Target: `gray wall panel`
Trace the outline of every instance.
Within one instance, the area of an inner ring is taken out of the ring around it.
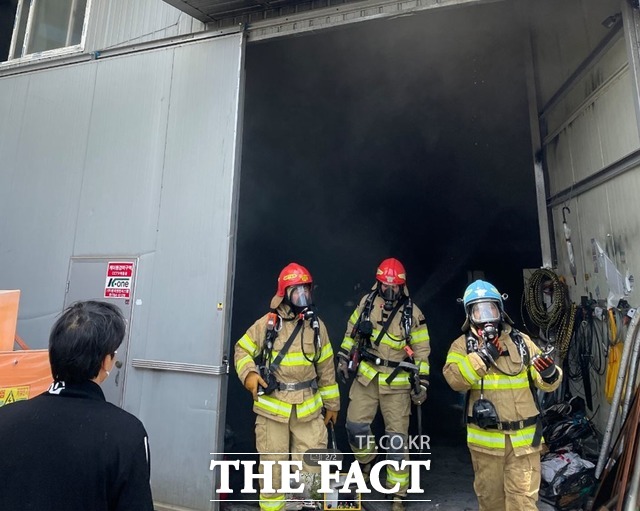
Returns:
[[[190,325],[190,336],[180,335],[181,327],[175,324],[174,317],[159,314],[151,323],[159,333],[179,335],[181,343],[168,343],[149,347],[148,358],[187,358],[183,362],[219,363],[219,355],[213,347],[220,337],[223,314],[215,309],[217,302],[225,302],[229,238],[231,206],[238,86],[239,36],[232,36],[216,42],[183,47],[176,50],[166,153],[164,183],[159,227],[157,268],[154,286],[160,291],[169,287],[174,290],[174,314]],[[162,301],[161,293],[155,293],[154,298]],[[205,343],[202,339],[211,339],[211,344]]]
[[[90,51],[101,50],[129,44],[146,42],[163,38],[187,34],[204,30],[204,24],[160,0],[92,0],[87,39],[85,50]]]
[[[230,294],[227,283],[231,265],[230,250],[235,244],[232,196],[234,184],[242,35],[235,35],[175,49],[161,202],[147,333],[144,359],[220,366],[228,334],[227,298]],[[216,448],[216,422],[220,405],[219,386],[221,377],[171,373],[148,370],[142,376],[140,416],[149,427],[153,443],[162,446],[162,454],[153,461],[153,494],[158,501],[196,509],[209,509],[213,475],[203,463]],[[189,435],[177,434],[185,423],[189,425]],[[223,302],[223,309],[218,311],[217,302]],[[176,478],[177,467],[182,477]]]
[[[551,195],[566,190],[640,148],[633,89],[624,39],[619,39],[588,68],[585,73],[545,115],[548,136],[545,151]],[[628,271],[636,276],[640,270],[640,238],[638,196],[640,192],[640,168],[634,168],[580,194],[553,208],[554,236],[557,248],[557,272],[566,277],[572,302],[579,303],[582,295],[606,301],[610,290],[603,268],[595,261],[592,240],[596,240],[623,275]],[[557,73],[566,62],[564,48],[573,48],[574,57],[581,57],[573,66],[572,73],[587,55],[580,48],[591,51],[597,46],[604,32],[597,22],[618,11],[621,3],[597,2],[593,0],[581,0],[580,5],[591,8],[589,15],[577,19],[567,14],[547,24],[544,11],[539,12],[539,32],[535,37],[538,55],[546,54],[546,61],[537,61],[538,93],[546,102],[567,77]],[[604,378],[592,371],[594,398],[595,422],[602,432],[607,420],[608,405],[603,394]],[[571,213],[566,216],[571,231],[577,269],[576,284],[571,276],[562,222],[562,206],[570,207]],[[585,25],[582,36],[562,28],[571,23]],[[632,306],[637,306],[640,293],[637,288],[626,298]],[[571,382],[571,389],[574,394],[583,394],[582,385]],[[577,0],[570,0],[563,5],[576,4]]]
[[[211,452],[216,450],[227,375],[222,376],[133,368],[133,359],[151,359],[219,366],[227,350],[231,275],[235,244],[236,174],[243,35],[232,36],[0,79],[0,149],[0,227],[0,287],[22,289],[19,331],[33,347],[45,347],[52,322],[62,309],[70,257],[75,256],[140,255],[131,328],[124,407],[141,418],[150,432],[152,451],[152,484],[155,499],[167,504],[199,510],[212,509],[213,474],[207,469]],[[186,424],[190,433],[180,434]]]
[[[633,92],[630,73],[628,71],[610,87],[610,92],[602,97],[594,107],[600,137],[603,156],[603,166],[609,165],[619,159],[621,155],[626,155],[640,147],[640,140],[633,105]]]
[[[609,30],[600,24],[607,17],[620,11],[620,0],[538,0],[529,4],[534,28],[533,39],[534,43],[538,98],[538,104],[542,107],[599,43]]]
[[[6,137],[12,148],[3,148],[1,161],[2,189],[6,195],[0,203],[0,216],[3,220],[0,259],[2,270],[2,287],[22,289],[18,331],[32,347],[45,347],[51,318],[62,309],[69,259],[72,253],[85,153],[87,131],[90,115],[95,75],[95,65],[83,65],[1,80],[1,88],[23,87],[28,100],[23,102],[21,93],[10,94],[17,108],[11,109],[6,118],[20,138]]]
[[[157,226],[172,68],[173,49],[150,52],[101,62],[97,75],[94,105],[90,127],[85,171],[74,252],[75,256],[101,254],[141,254],[155,250]]]

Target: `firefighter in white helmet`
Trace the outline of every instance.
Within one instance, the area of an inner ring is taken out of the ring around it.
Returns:
[[[378,450],[370,427],[379,407],[382,413],[385,425],[385,432],[390,439],[387,459],[400,462],[408,458],[407,446],[411,401],[418,407],[418,413],[427,396],[429,369],[428,357],[430,352],[429,334],[424,316],[418,307],[412,303],[406,285],[406,271],[398,259],[391,258],[383,260],[376,272],[376,283],[369,294],[364,296],[348,321],[347,331],[338,354],[338,374],[344,382],[355,375],[350,391],[350,403],[347,411],[346,428],[350,446],[364,473],[368,472],[377,454]],[[390,465],[386,466],[386,483],[388,488],[398,487],[393,499],[392,511],[403,511],[409,482],[409,470],[396,470]]]
[[[462,299],[467,318],[463,326],[464,334],[457,338],[450,347],[443,371],[445,378],[453,390],[467,392],[466,406],[467,442],[471,455],[475,475],[474,489],[478,499],[480,511],[536,511],[540,481],[540,454],[542,438],[542,425],[537,401],[536,388],[550,393],[560,385],[562,374],[547,351],[543,352],[525,335],[516,330],[503,308],[504,298],[492,284],[478,279],[468,286]]]
[[[290,459],[303,460],[302,454],[310,449],[325,449],[327,445],[327,424],[336,422],[340,403],[338,386],[335,379],[334,355],[325,324],[317,317],[312,300],[312,277],[308,270],[297,263],[290,263],[279,274],[277,292],[271,302],[271,311],[256,321],[235,345],[235,367],[241,382],[254,398],[253,410],[256,414],[256,445],[261,461],[285,461]],[[262,511],[279,511],[285,507],[285,494],[280,492],[272,493],[261,492],[259,504]],[[278,490],[281,477],[281,467],[276,463],[273,467],[272,487]],[[307,474],[319,471],[317,467],[312,467],[304,463],[303,469]],[[307,483],[313,479],[303,475],[303,480]]]

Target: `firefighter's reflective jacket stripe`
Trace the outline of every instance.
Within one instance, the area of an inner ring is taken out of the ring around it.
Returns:
[[[310,388],[292,391],[277,390],[267,396],[260,396],[259,400],[254,402],[254,413],[285,423],[291,414],[292,406],[296,406],[297,417],[302,420],[311,420],[319,415],[323,406],[328,410],[339,410],[339,390],[335,378],[333,352],[325,325],[320,320],[320,346],[315,345],[314,331],[309,321],[304,321],[303,325],[275,372],[276,379],[282,383],[296,383],[317,379],[318,386],[317,390]],[[250,373],[258,371],[255,361],[261,351],[266,334],[267,314],[252,325],[236,344],[234,354],[235,368],[242,383]],[[293,315],[288,306],[281,304],[276,311],[283,319],[271,355],[273,361],[292,333],[298,321]]]
[[[451,388],[457,391],[469,391],[468,407],[465,413],[470,417],[473,404],[480,397],[481,381],[484,377],[484,398],[489,400],[494,404],[500,421],[515,421],[526,420],[539,414],[531,391],[527,371],[529,370],[535,386],[546,392],[555,390],[560,384],[562,375],[552,384],[545,383],[533,367],[529,368],[521,365],[521,357],[516,345],[510,337],[511,327],[504,323],[500,339],[501,346],[508,351],[508,356],[499,356],[496,363],[501,370],[514,376],[504,375],[494,367],[487,370],[485,364],[477,353],[467,353],[467,344],[464,334],[454,341],[448,353],[443,373]],[[477,425],[468,423],[467,428],[467,440],[469,448],[490,454],[503,455],[505,450],[505,435],[510,435],[511,442],[516,455],[526,454],[539,451],[540,447],[531,447],[536,425],[528,426],[520,430],[510,431],[503,431],[481,428]],[[525,335],[521,333],[530,356],[540,353],[540,349]]]
[[[278,494],[270,494],[260,493],[260,497],[259,504],[261,510],[266,511],[278,511],[285,508],[286,502],[286,495],[282,493]]]
[[[468,424],[467,429],[467,441],[470,446],[474,445],[481,448],[492,449],[505,449],[505,434],[499,431],[483,429],[473,424]],[[530,447],[535,433],[536,426],[532,425],[521,430],[510,432],[510,436],[513,447]]]
[[[384,360],[395,362],[403,361],[406,357],[404,349],[406,345],[405,334],[401,324],[403,308],[402,306],[392,321],[377,347],[373,345],[368,349],[371,354]],[[379,389],[381,394],[401,391],[405,392],[410,390],[409,373],[405,371],[400,371],[390,384],[386,384],[386,376],[392,372],[394,368],[377,365],[370,361],[360,361],[357,378],[363,385],[367,385],[380,373],[378,381]],[[415,362],[419,367],[420,374],[428,376],[430,371],[428,359],[430,352],[430,339],[425,317],[417,306],[413,303],[411,335],[411,341],[410,345],[415,354]],[[372,305],[370,321],[373,325],[372,342],[377,339],[390,313],[384,310],[384,301],[380,296],[376,296]],[[361,314],[368,295],[365,295],[349,319],[345,336],[340,349],[348,354],[355,345],[356,341],[351,337],[353,328]]]
[[[447,356],[446,364],[455,364],[458,368],[461,375],[469,385],[472,385],[481,379],[471,362],[470,357],[465,353],[463,356],[462,354],[450,351]]]

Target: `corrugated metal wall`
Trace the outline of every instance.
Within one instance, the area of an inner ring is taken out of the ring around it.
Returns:
[[[91,0],[90,15],[85,48],[88,52],[149,41],[201,31],[205,28],[204,24],[161,0]]]
[[[48,331],[63,305],[70,256],[140,255],[128,364],[135,359],[218,366],[227,352],[231,291],[235,247],[236,175],[243,41],[241,34],[180,46],[0,79],[0,287],[22,289],[19,332],[32,347],[46,347]],[[218,450],[224,416],[225,378],[204,374],[143,369],[128,366],[124,407],[139,416],[148,429],[152,448],[152,485],[156,501],[198,510],[212,509],[213,476],[209,469],[210,453]]]
[[[561,197],[551,205],[557,256],[557,271],[566,277],[573,302],[580,303],[581,295],[606,300],[611,288],[594,253],[594,242],[598,242],[623,275],[628,272],[640,276],[640,232],[638,228],[640,180],[640,168],[634,168],[589,189],[573,191],[575,187],[640,148],[640,139],[634,101],[634,90],[622,29],[618,32],[584,71],[581,77],[573,81],[560,97],[549,103],[555,93],[608,34],[600,22],[619,11],[620,3],[600,0],[572,1],[561,2],[542,2],[540,10],[534,15],[534,42],[539,106],[547,105],[541,118],[545,162],[548,173],[548,197]],[[562,210],[565,206],[571,210],[565,212],[575,253],[577,273],[575,284],[572,278],[564,235]],[[608,405],[604,399],[601,382],[594,403],[602,406],[595,420],[601,430],[606,422]],[[640,292],[636,289],[626,298],[632,306],[639,306]],[[566,9],[565,14],[549,15],[556,9]]]
[[[640,148],[632,86],[624,40],[621,33],[609,48],[559,100],[545,110],[542,122],[549,190],[548,194],[551,198]],[[559,269],[572,283],[562,226],[562,207],[567,206],[572,211],[567,217],[576,254],[577,284],[571,286],[572,299],[578,303],[582,295],[592,294],[594,298],[606,298],[608,289],[601,272],[595,273],[592,252],[592,238],[609,249],[609,254],[623,272],[628,269],[637,274],[640,269],[640,234],[623,218],[638,217],[640,212],[634,192],[640,190],[640,172],[632,171],[552,208],[554,232]],[[539,105],[543,106],[607,35],[607,29],[599,23],[607,17],[619,11],[619,2],[587,0],[559,2],[542,2],[540,11],[534,13],[534,42]],[[565,9],[565,15],[551,16],[553,9]],[[635,302],[640,295],[636,292],[628,299]]]

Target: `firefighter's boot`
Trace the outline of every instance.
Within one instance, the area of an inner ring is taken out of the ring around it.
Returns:
[[[394,496],[392,504],[391,511],[405,511],[405,508],[404,499],[398,496]]]

